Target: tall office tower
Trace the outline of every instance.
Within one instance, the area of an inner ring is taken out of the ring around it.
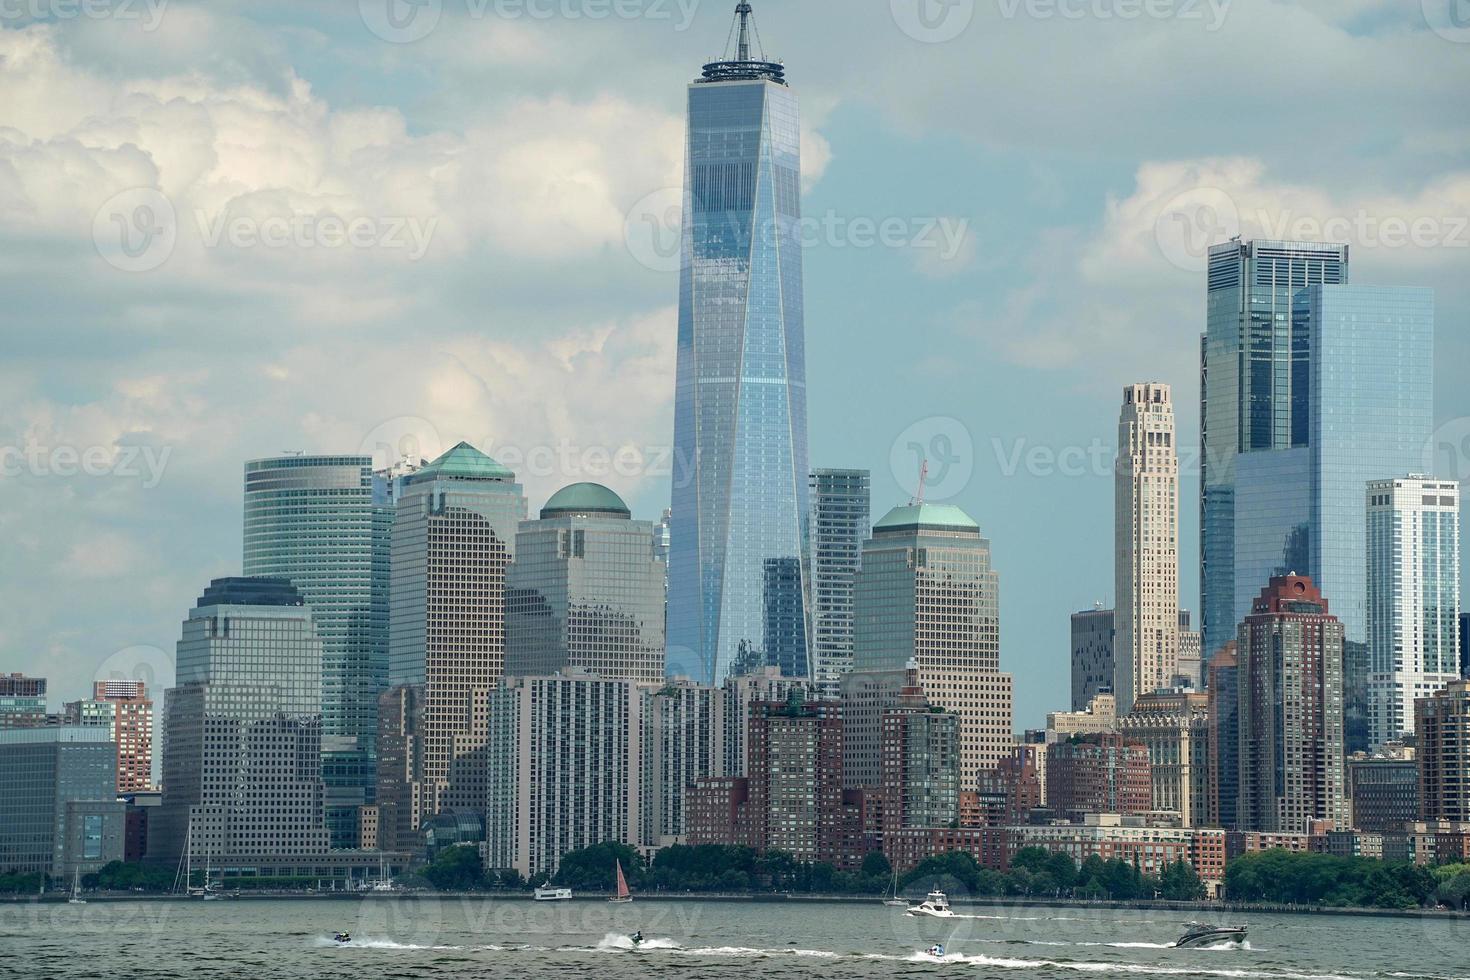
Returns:
[[[656,685],[664,679],[664,566],[655,556],[654,526],[649,522],[632,520],[630,511],[616,493],[596,483],[578,483],[559,490],[547,501],[537,520],[520,521],[515,544],[515,561],[509,568],[505,618],[505,673],[509,675],[549,675],[575,666],[608,679],[628,679]]]
[[[1159,691],[1142,695],[1135,700],[1133,711],[1118,720],[1119,732],[1128,740],[1145,746],[1149,756],[1153,785],[1152,810],[1178,813],[1183,827],[1203,826],[1208,812],[1209,773],[1209,722],[1207,694],[1182,689],[1173,691]]]
[[[809,485],[811,505],[810,527],[812,652],[812,680],[823,697],[837,697],[841,676],[853,668],[853,602],[855,577],[861,565],[862,546],[870,533],[870,471],[849,469],[817,469],[812,472]]]
[[[632,681],[599,678],[572,667],[563,675],[544,677],[508,677],[486,697],[489,760],[486,795],[479,808],[486,816],[487,867],[514,868],[527,877],[556,871],[563,854],[610,840],[637,847],[646,834],[642,826],[645,725],[644,714],[645,690]]]
[[[811,675],[806,624],[805,576],[801,559],[793,557],[767,558],[764,563],[762,591],[764,626],[763,665],[777,667],[783,675],[809,680]]]
[[[45,725],[47,720],[46,678],[29,677],[16,672],[6,675],[0,675],[0,728],[27,728]]]
[[[1237,239],[1209,249],[1207,285],[1207,324],[1201,347],[1201,589],[1202,651],[1207,661],[1235,635],[1241,612],[1236,601],[1242,589],[1252,596],[1265,582],[1235,582],[1236,460],[1240,454],[1286,449],[1307,443],[1301,400],[1309,377],[1307,354],[1294,341],[1291,326],[1294,295],[1307,285],[1347,283],[1349,267],[1348,245],[1277,241],[1242,241]]]
[[[643,779],[646,839],[642,842],[649,847],[664,847],[686,841],[690,790],[701,780],[726,776],[725,742],[727,698],[723,689],[697,685],[687,681],[670,681],[658,689],[648,691],[644,714],[648,727],[648,751],[645,755],[646,774]]]
[[[1417,701],[1415,707],[1416,756],[1419,766],[1420,818],[1424,820],[1470,822],[1470,728],[1470,681],[1455,681],[1439,692]]]
[[[416,850],[416,837],[423,808],[415,803],[415,793],[424,785],[419,781],[422,765],[423,686],[419,685],[395,685],[380,695],[378,709],[379,722],[376,803],[379,847],[384,850]]]
[[[1137,696],[1172,687],[1178,659],[1178,458],[1171,390],[1166,383],[1133,384],[1124,389],[1124,402],[1119,424],[1119,453],[1115,476],[1115,588],[1117,596],[1114,689],[1120,714],[1127,714]]]
[[[1083,711],[1098,693],[1112,693],[1115,669],[1115,610],[1103,608],[1099,602],[1094,609],[1074,613],[1071,618],[1071,711]]]
[[[357,807],[373,801],[375,782],[376,699],[387,684],[389,552],[392,512],[383,483],[374,479],[371,456],[346,455],[290,456],[249,461],[244,468],[243,574],[288,578],[311,607],[323,648],[321,685],[323,774],[327,787],[327,814],[334,847],[356,847]]]
[[[800,217],[799,103],[785,81],[783,66],[752,56],[748,2],[737,7],[738,35],[733,58],[710,63],[689,87],[674,439],[676,460],[672,507],[668,636],[670,670],[716,686],[728,675],[741,647],[760,648],[766,637],[764,584],[768,559],[795,559],[798,577],[805,557],[808,467],[801,245],[796,236]]]
[[[1238,826],[1237,805],[1239,790],[1239,760],[1240,740],[1238,695],[1239,675],[1235,642],[1230,642],[1218,651],[1209,663],[1207,687],[1209,725],[1209,757],[1208,798],[1205,825],[1234,830]]]
[[[1191,615],[1189,611],[1181,609],[1178,614],[1178,653],[1177,664],[1173,686],[1187,686],[1202,691],[1205,684],[1205,676],[1200,633],[1191,628]]]
[[[505,593],[518,524],[526,517],[526,501],[511,471],[463,441],[428,465],[402,478],[393,523],[391,554],[390,684],[419,686],[422,690],[419,768],[409,795],[416,810],[409,823],[416,828],[445,807],[479,809],[484,798],[485,700],[503,675],[505,662]]]
[[[1319,284],[1295,291],[1289,325],[1294,363],[1286,407],[1288,444],[1240,454],[1234,461],[1234,614],[1238,621],[1251,611],[1253,598],[1270,578],[1293,573],[1310,577],[1331,600],[1345,630],[1344,665],[1345,728],[1348,751],[1366,750],[1368,741],[1366,483],[1414,470],[1433,432],[1433,293],[1427,289]]]
[[[1369,482],[1367,492],[1368,628],[1370,745],[1377,747],[1397,739],[1414,727],[1414,700],[1433,694],[1460,677],[1459,648],[1460,540],[1458,483],[1409,477]]]
[[[1239,790],[1237,819],[1241,830],[1277,833],[1306,833],[1310,820],[1330,820],[1345,828],[1347,819],[1343,740],[1343,627],[1314,583],[1304,576],[1280,576],[1271,580],[1240,627],[1237,649],[1238,667]]]
[[[110,861],[123,860],[126,805],[116,798],[116,748],[105,726],[51,725],[0,729],[0,773],[4,773],[4,786],[0,793],[0,867],[11,873],[44,874],[71,882],[75,873],[92,874]]]
[[[297,589],[286,578],[217,578],[207,587],[185,621],[177,648],[177,686],[166,691],[163,733],[163,803],[149,818],[148,860],[176,866],[186,846],[196,867],[325,853],[329,846],[321,771],[321,666],[323,643],[316,631],[313,613]]]
[[[64,723],[70,725],[96,725],[107,728],[113,741],[117,744],[117,794],[144,792],[152,790],[153,732],[153,701],[148,697],[145,682],[124,680],[94,681],[92,698],[64,705]]]
[[[855,594],[855,670],[901,670],[912,660],[918,664],[918,682],[933,703],[961,717],[961,779],[964,786],[973,786],[980,772],[993,768],[1012,746],[1012,677],[1000,672],[999,575],[991,566],[989,543],[970,516],[952,505],[918,504],[894,508],[875,525],[872,538],[865,543]]]
[[[903,690],[898,704],[884,713],[882,720],[881,770],[879,792],[882,800],[881,827],[884,833],[909,828],[941,828],[955,826],[959,815],[959,717],[953,713],[932,709],[920,686],[914,683]]]
[[[1351,829],[1363,832],[1378,833],[1404,830],[1405,823],[1412,823],[1419,819],[1419,764],[1410,752],[1397,757],[1362,757],[1349,760],[1346,769]]]
[[[1146,812],[1152,808],[1153,786],[1148,749],[1119,734],[1095,734],[1076,737],[1048,746],[1045,776],[1047,804],[1057,816],[1091,813],[1130,814]]]
[[[1470,613],[1461,612],[1459,619],[1460,651],[1460,662],[1462,678],[1470,679]]]
[[[805,701],[795,690],[786,704],[764,703],[753,705],[749,721],[750,761],[747,798],[741,823],[752,847],[762,852],[774,849],[784,851],[800,861],[837,864],[841,841],[838,824],[842,809],[842,706],[830,701]]]

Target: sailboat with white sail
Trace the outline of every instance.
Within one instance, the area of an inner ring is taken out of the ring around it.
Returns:
[[[82,904],[86,904],[86,900],[80,897],[80,868],[74,869],[74,877],[71,895],[68,900],[68,904],[78,905]]]

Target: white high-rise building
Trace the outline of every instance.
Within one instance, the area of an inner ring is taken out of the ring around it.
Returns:
[[[1369,482],[1367,492],[1369,707],[1370,742],[1376,747],[1414,730],[1414,699],[1428,697],[1458,679],[1460,562],[1459,489],[1456,482],[1410,477]]]
[[[1138,696],[1171,687],[1177,669],[1179,620],[1178,583],[1178,456],[1170,385],[1147,382],[1126,387],[1119,428],[1119,451],[1115,479],[1115,585],[1116,592],[1115,691],[1119,715],[1127,713]]]

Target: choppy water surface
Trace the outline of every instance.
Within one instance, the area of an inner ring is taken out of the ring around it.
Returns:
[[[1076,978],[1083,975],[1236,978],[1243,980],[1470,980],[1470,920],[1336,916],[1228,915],[1225,920],[1250,926],[1250,941],[1244,948],[1172,949],[1183,917],[1165,912],[1080,909],[961,907],[955,920],[919,920],[878,904],[643,901],[617,906],[598,901],[536,904],[528,900],[379,896],[363,899],[109,902],[0,906],[0,976],[75,978],[273,978],[503,978],[573,976],[608,978],[805,977],[957,977]],[[340,946],[329,937],[339,928],[352,932],[353,942]],[[636,951],[627,937],[640,928],[648,941]],[[924,952],[937,941],[948,947],[942,959]]]

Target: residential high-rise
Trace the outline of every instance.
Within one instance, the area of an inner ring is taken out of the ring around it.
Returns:
[[[610,840],[637,847],[644,838],[644,690],[633,681],[598,678],[576,668],[563,675],[544,677],[507,677],[486,699],[489,744],[485,800],[480,804],[486,819],[487,867],[516,869],[526,877],[554,873],[565,853]]]
[[[1415,706],[1416,758],[1419,765],[1420,819],[1436,821],[1470,822],[1470,760],[1470,680],[1454,682],[1429,697],[1418,699]]]
[[[1459,677],[1460,499],[1458,483],[1412,477],[1369,482],[1367,492],[1367,632],[1370,669],[1369,686],[1370,744],[1376,748],[1413,730],[1415,699],[1432,695]]]
[[[1277,833],[1305,833],[1312,820],[1332,820],[1341,828],[1347,824],[1343,739],[1343,625],[1329,610],[1328,602],[1309,577],[1282,576],[1271,579],[1240,628],[1237,647],[1238,675],[1239,792],[1237,818],[1241,830]]]
[[[726,703],[724,714],[724,731],[725,772],[732,777],[747,776],[749,763],[748,722],[753,705],[764,702],[785,702],[793,691],[806,691],[807,680],[782,676],[778,668],[770,667],[755,673],[728,677],[722,686]]]
[[[1071,617],[1071,711],[1083,711],[1098,693],[1112,693],[1115,673],[1115,610],[1103,609],[1100,602],[1094,609],[1074,613]]]
[[[868,470],[842,469],[815,469],[810,477],[811,518],[811,564],[812,678],[819,692],[825,697],[836,697],[841,676],[852,669],[854,644],[853,631],[855,577],[861,566],[862,545],[870,533],[870,500],[871,476]]]
[[[148,860],[176,866],[186,846],[196,867],[326,853],[330,844],[324,809],[325,788],[321,778],[321,642],[312,612],[297,589],[286,579],[249,577],[213,580],[186,618],[177,647],[177,685],[166,692],[162,767],[163,801],[148,820]]]
[[[1460,652],[1460,662],[1462,678],[1470,679],[1470,613],[1462,612],[1459,618]]]
[[[506,634],[505,673],[512,675],[547,675],[579,667],[603,677],[655,684],[664,679],[664,566],[655,556],[654,526],[649,522],[632,520],[630,511],[616,493],[599,484],[581,483],[562,488],[547,501],[537,520],[520,521],[515,544],[515,561],[509,568],[505,626]]]
[[[145,682],[116,679],[94,682],[92,699],[66,703],[64,707],[64,723],[72,725],[98,725],[107,728],[113,741],[117,744],[117,793],[122,794],[145,792],[152,790],[153,734],[153,701],[148,697]]]
[[[718,686],[743,648],[760,648],[766,639],[765,564],[772,559],[796,560],[795,575],[804,577],[808,482],[806,383],[802,297],[802,248],[797,234],[800,215],[799,103],[786,83],[783,66],[752,55],[748,3],[740,3],[734,57],[705,65],[702,77],[689,85],[675,411],[668,633],[670,671]],[[795,594],[806,597],[805,582]]]
[[[1434,321],[1433,292],[1426,289],[1316,284],[1295,293],[1289,325],[1296,368],[1291,383],[1289,446],[1240,454],[1234,468],[1234,614],[1239,620],[1249,613],[1254,597],[1270,578],[1291,573],[1309,576],[1329,598],[1345,630],[1344,667],[1345,735],[1349,752],[1368,749],[1366,483],[1413,471],[1433,437],[1433,371]]]
[[[17,727],[0,730],[0,773],[4,773],[4,785],[0,789],[0,869],[26,874],[43,873],[70,883],[75,872],[92,873],[110,861],[123,859],[125,804],[117,799],[117,749],[106,726],[53,725],[41,727]]]
[[[727,775],[725,741],[729,700],[725,690],[682,681],[670,681],[655,691],[649,691],[643,713],[648,729],[643,782],[645,845],[656,848],[686,842],[691,789],[700,781]]]
[[[839,682],[839,699],[842,705],[844,739],[843,754],[844,789],[876,788],[881,783],[883,719],[886,713],[898,707],[907,688],[919,686],[917,664],[912,661],[902,669],[850,671],[842,676]]]
[[[1207,822],[1209,786],[1209,723],[1207,694],[1186,690],[1152,692],[1138,697],[1131,712],[1118,720],[1118,730],[1128,741],[1142,744],[1148,750],[1152,779],[1152,810],[1177,813],[1183,827],[1202,826]]]
[[[356,808],[374,800],[377,697],[387,685],[389,553],[392,513],[385,483],[374,478],[371,455],[289,455],[246,462],[244,469],[243,574],[288,578],[312,609],[323,648],[321,685],[323,774],[327,787],[327,813],[334,846],[356,846]]]
[[[1119,452],[1115,478],[1115,558],[1116,622],[1114,691],[1120,714],[1127,714],[1137,696],[1173,686],[1178,657],[1178,493],[1179,469],[1171,388],[1168,384],[1148,383],[1127,386],[1119,424]]]
[[[750,760],[748,799],[742,814],[744,830],[753,847],[762,852],[775,848],[789,854],[799,861],[837,863],[841,833],[838,824],[842,809],[842,717],[839,703],[824,701],[805,701],[795,692],[786,704],[762,703],[753,706],[749,722]]]
[[[953,505],[915,504],[894,508],[874,526],[872,538],[865,542],[855,596],[855,670],[902,670],[911,660],[917,663],[919,684],[933,704],[960,715],[961,784],[972,787],[980,772],[991,769],[1011,750],[1012,677],[1000,672],[999,575],[992,567],[989,543],[969,516]]]
[[[1202,651],[1207,662],[1225,643],[1234,640],[1240,611],[1236,601],[1242,589],[1253,595],[1265,582],[1235,582],[1235,542],[1236,524],[1235,465],[1238,455],[1289,448],[1307,443],[1303,405],[1309,362],[1293,341],[1291,321],[1295,293],[1310,284],[1348,282],[1348,245],[1236,239],[1209,249],[1207,285],[1207,327],[1201,343],[1201,604]]]
[[[1153,807],[1153,786],[1148,749],[1117,733],[1079,736],[1048,746],[1045,778],[1047,806],[1059,817],[1075,814],[1098,813],[1121,814],[1145,813]]]
[[[884,833],[909,828],[953,827],[959,818],[959,717],[953,713],[932,708],[917,684],[905,688],[898,705],[884,713],[882,720],[881,770],[879,791],[882,801],[882,829]]]
[[[1239,671],[1235,642],[1227,644],[1216,653],[1209,663],[1207,689],[1209,728],[1208,795],[1205,825],[1234,830],[1238,824],[1239,768],[1240,735],[1239,722]]]
[[[432,462],[401,479],[392,532],[390,644],[390,684],[419,686],[422,690],[418,756],[419,768],[408,796],[416,810],[409,822],[414,829],[446,807],[478,809],[484,799],[485,701],[504,673],[506,587],[520,522],[526,518],[526,500],[511,471],[463,441]]]
[[[18,673],[12,673],[7,675],[0,675],[0,729],[37,727],[47,723],[47,679],[27,676]]]

